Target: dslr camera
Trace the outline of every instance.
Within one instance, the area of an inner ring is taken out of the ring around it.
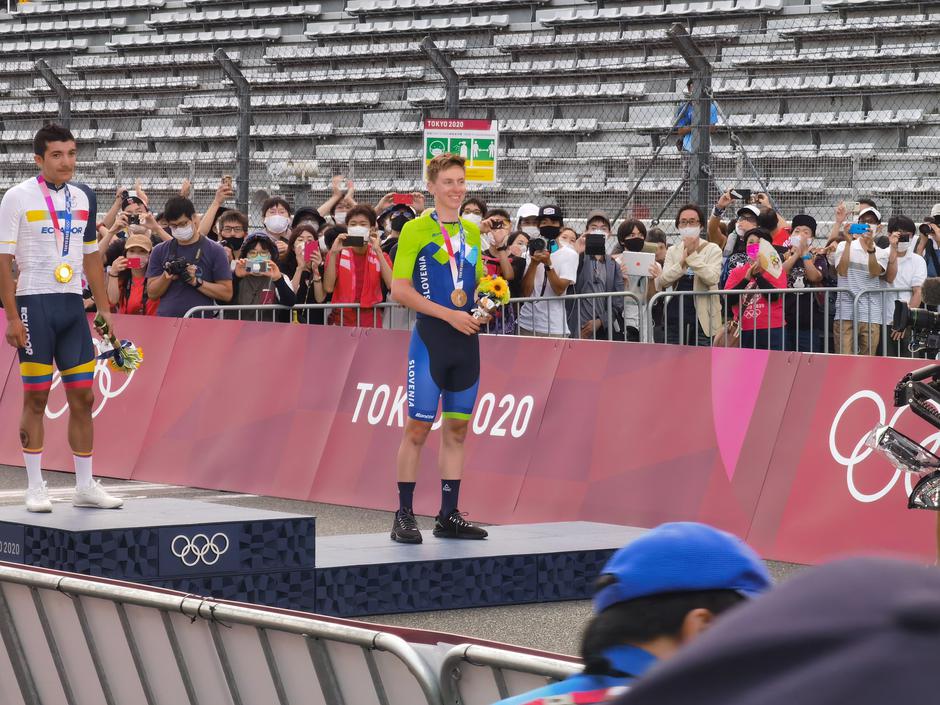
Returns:
[[[918,352],[924,349],[934,351],[940,350],[940,313],[932,312],[921,308],[911,309],[907,303],[896,299],[893,319],[891,327],[896,331],[905,332],[909,327],[911,331],[911,340],[909,348],[912,352]]]
[[[547,242],[544,238],[540,237],[534,237],[529,241],[528,246],[530,256],[538,252],[545,250],[547,247]]]
[[[189,284],[190,278],[188,268],[190,263],[184,257],[176,257],[166,261],[164,264],[164,271],[171,276],[177,276],[182,281]]]

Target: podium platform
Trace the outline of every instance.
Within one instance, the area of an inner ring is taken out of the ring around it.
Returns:
[[[594,580],[613,551],[644,533],[643,529],[588,522],[570,522],[488,527],[487,541],[459,541],[434,538],[428,530],[421,545],[392,543],[388,533],[315,538],[315,517],[196,501],[160,498],[129,501],[122,510],[98,510],[56,504],[51,514],[31,514],[23,506],[0,507],[0,560],[141,583],[202,595],[344,617],[590,598]]]
[[[315,565],[315,517],[189,500],[157,498],[128,501],[122,510],[79,508],[66,504],[56,504],[52,513],[29,513],[23,506],[0,507],[0,560],[141,583],[221,598],[312,611],[316,608]]]

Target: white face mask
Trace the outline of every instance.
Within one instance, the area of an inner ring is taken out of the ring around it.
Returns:
[[[481,246],[481,250],[488,250],[493,244],[490,237],[485,234],[480,234]]]
[[[290,219],[286,216],[276,214],[267,216],[264,220],[264,224],[267,230],[272,233],[282,233],[286,231],[290,224]]]
[[[333,218],[335,223],[340,225],[345,224],[346,220],[346,212],[335,212]]]
[[[523,232],[531,238],[538,237],[540,234],[539,228],[536,226],[528,225],[520,228],[522,232]]]
[[[738,236],[743,237],[749,228],[745,226],[741,223],[737,223],[735,227],[735,231]]]
[[[369,236],[369,228],[365,226],[352,226],[348,228],[348,235],[352,237],[361,237],[367,240]]]
[[[906,253],[910,246],[910,242],[898,242],[897,249],[899,253]]]
[[[474,225],[479,226],[482,222],[483,218],[480,214],[469,212],[462,215],[462,219],[474,224]]]
[[[192,238],[194,232],[192,224],[183,228],[171,226],[171,233],[174,238],[180,241],[186,241]]]
[[[318,239],[318,242],[321,252],[324,253],[328,250],[326,243],[325,236],[321,235]]]
[[[700,228],[697,226],[687,226],[679,229],[679,234],[681,238],[686,239],[691,239],[693,238],[698,239],[700,234]]]

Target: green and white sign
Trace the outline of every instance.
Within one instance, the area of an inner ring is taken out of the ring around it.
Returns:
[[[436,156],[443,153],[452,153],[460,156],[467,160],[466,175],[468,182],[483,183],[492,183],[496,181],[496,159],[498,140],[496,122],[488,120],[430,119],[425,121],[424,130],[424,159],[425,165]]]

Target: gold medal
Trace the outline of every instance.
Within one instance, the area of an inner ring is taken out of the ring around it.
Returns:
[[[73,276],[73,269],[69,263],[60,263],[55,269],[54,274],[57,281],[64,284],[70,282]]]
[[[462,289],[455,289],[451,295],[451,301],[456,307],[461,308],[465,306],[468,300],[467,293]]]

